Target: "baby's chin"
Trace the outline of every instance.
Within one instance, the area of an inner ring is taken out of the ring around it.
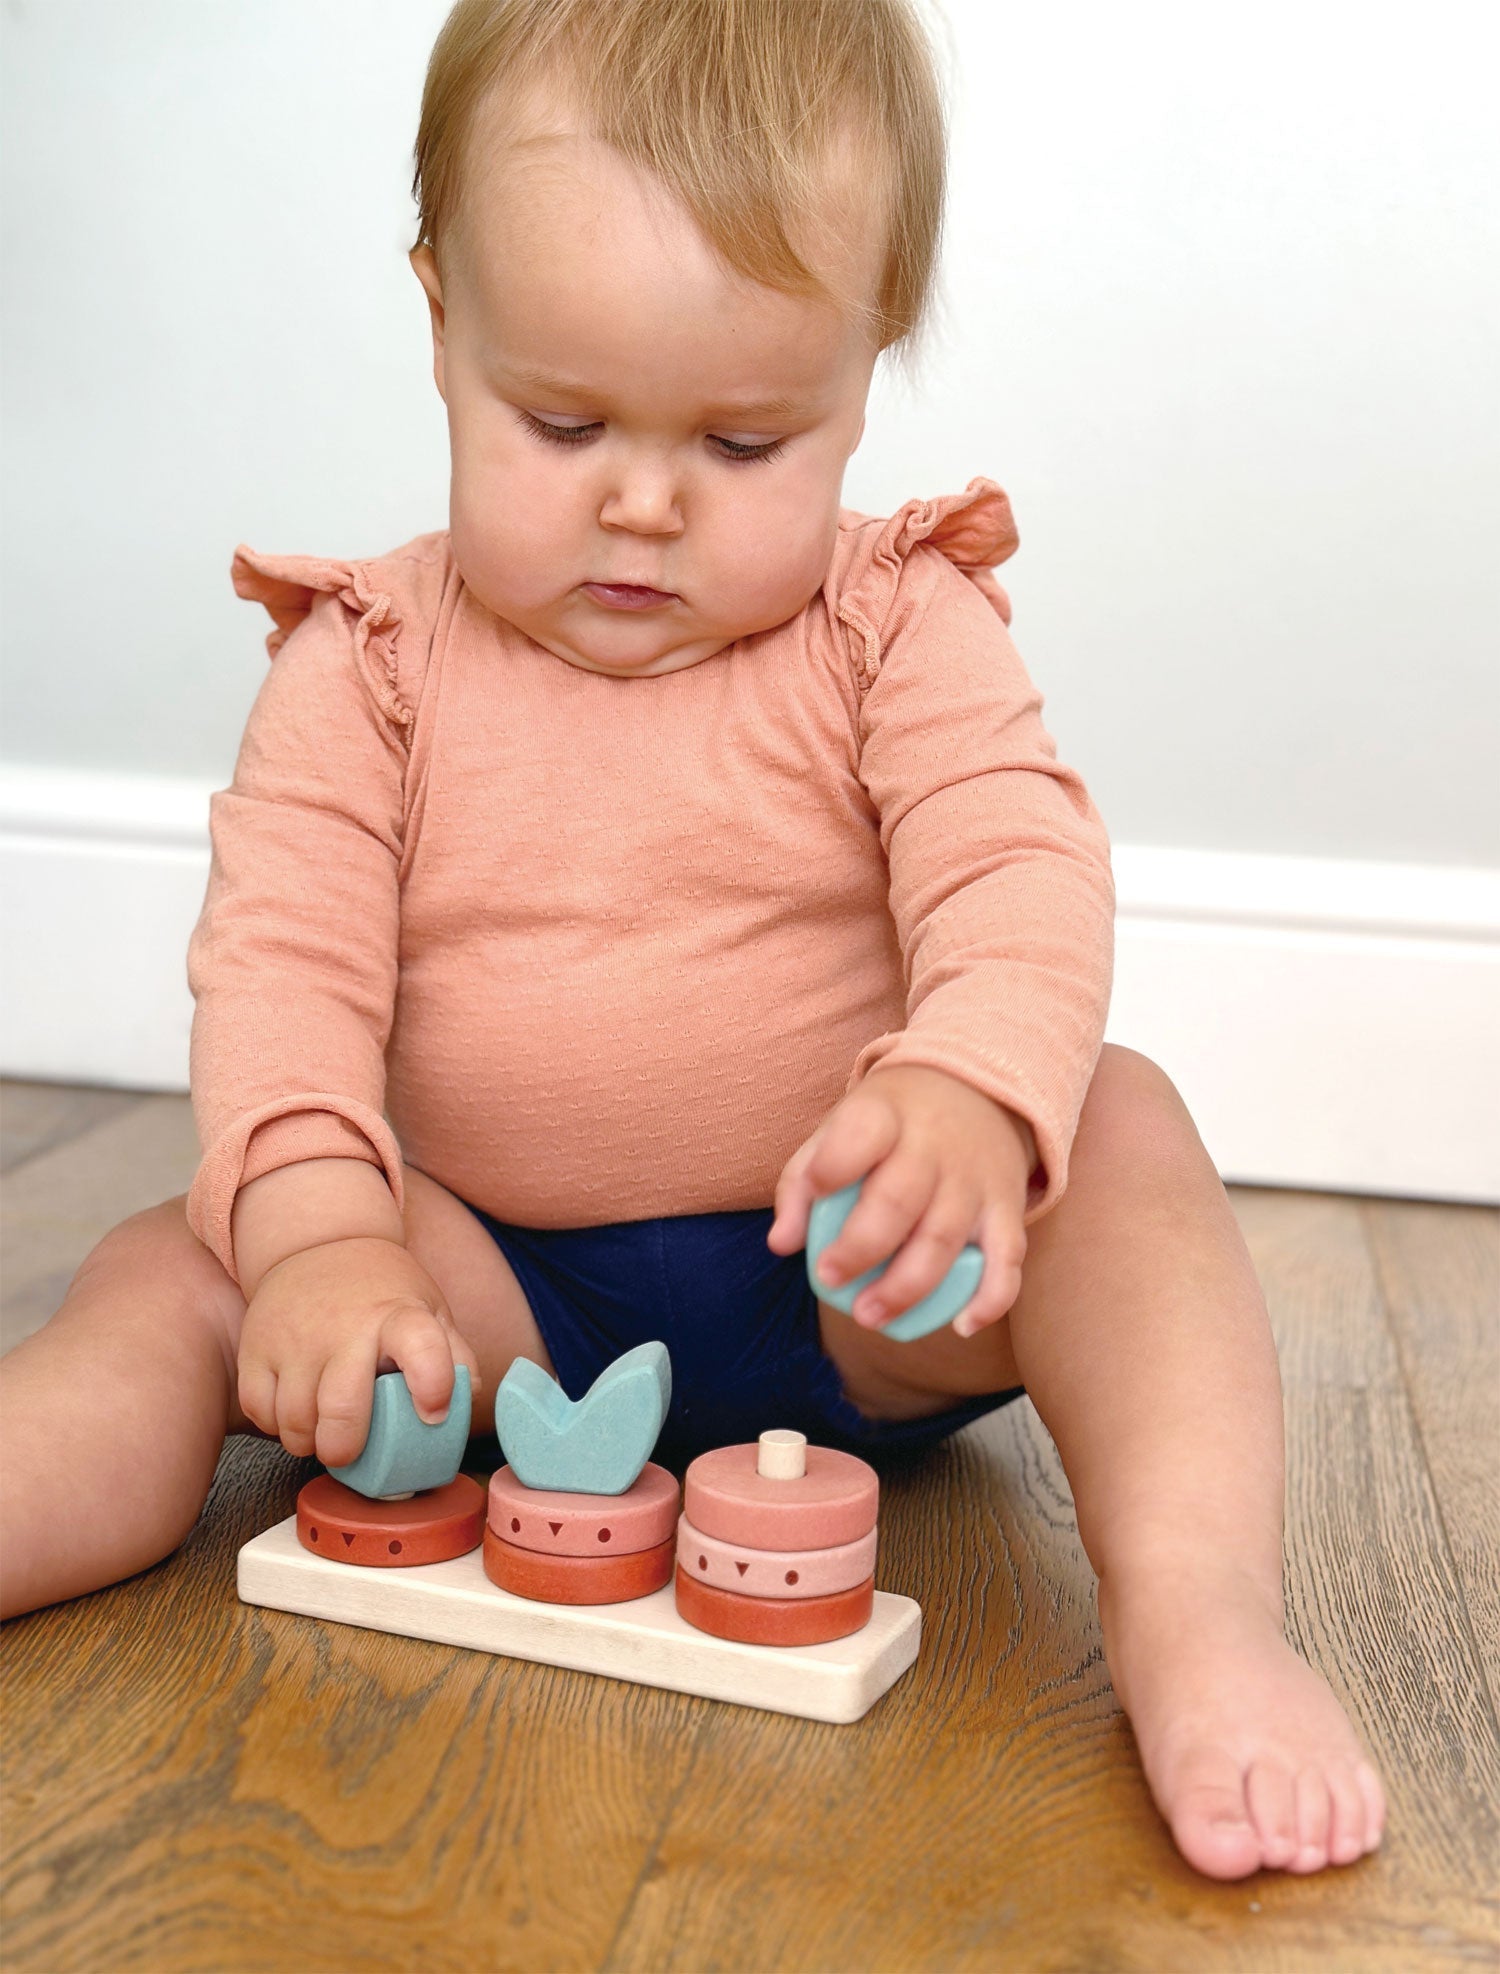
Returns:
[[[728,629],[671,621],[671,612],[664,612],[649,626],[623,612],[611,612],[584,599],[578,606],[527,621],[510,620],[535,643],[574,667],[601,675],[625,678],[658,677],[694,666],[728,648],[741,633]]]

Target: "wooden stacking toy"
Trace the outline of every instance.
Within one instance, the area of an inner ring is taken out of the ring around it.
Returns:
[[[496,1396],[496,1432],[508,1462],[490,1482],[488,1520],[483,1539],[483,1565],[489,1580],[512,1594],[549,1603],[580,1605],[621,1603],[649,1595],[671,1581],[680,1491],[675,1478],[649,1460],[670,1403],[670,1364],[665,1345],[653,1341],[628,1352],[609,1366],[580,1401],[572,1402],[541,1368],[522,1358],[513,1362]]]
[[[303,1487],[294,1514],[245,1543],[237,1561],[238,1594],[251,1605],[625,1679],[664,1689],[831,1722],[854,1722],[911,1667],[918,1653],[922,1614],[911,1598],[873,1590],[878,1482],[865,1463],[783,1432],[704,1456],[689,1469],[686,1516],[675,1479],[649,1461],[671,1392],[666,1347],[653,1343],[618,1360],[576,1405],[533,1365],[513,1366],[496,1399],[496,1422],[507,1462],[485,1488],[456,1470],[466,1446],[471,1398],[468,1373],[458,1370],[448,1416],[435,1427],[420,1423],[400,1373],[377,1379],[370,1434],[358,1460]]]
[[[879,1481],[872,1467],[852,1455],[811,1445],[799,1431],[763,1432],[758,1443],[721,1448],[698,1457],[687,1469],[676,1551],[676,1601],[679,1614],[695,1627],[719,1637],[758,1645],[801,1646],[843,1638],[863,1628],[873,1610]]]
[[[330,1560],[362,1567],[408,1567],[453,1559],[479,1546],[485,1526],[485,1494],[479,1483],[458,1473],[472,1418],[468,1367],[458,1365],[446,1418],[430,1426],[419,1419],[403,1374],[385,1373],[375,1380],[370,1427],[364,1449],[355,1461],[316,1477],[300,1490],[296,1511],[297,1538],[304,1548]]]

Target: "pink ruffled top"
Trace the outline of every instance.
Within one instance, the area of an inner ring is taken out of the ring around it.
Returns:
[[[466,588],[442,531],[368,562],[236,553],[234,587],[273,616],[272,665],[250,715],[231,787],[212,798],[213,872],[190,950],[193,1100],[204,1154],[189,1196],[190,1225],[232,1274],[231,1210],[239,1186],[292,1161],[339,1155],[378,1163],[399,1202],[405,1161],[502,1220],[545,1229],[770,1205],[781,1165],[845,1091],[877,1063],[929,1064],[963,1079],[1030,1121],[1044,1174],[1029,1216],[1046,1211],[1063,1189],[1075,1123],[1101,1044],[1111,973],[1113,898],[1106,835],[1080,780],[1060,762],[1008,630],[1009,602],[989,572],[1018,542],[1006,495],[982,478],[961,495],[907,504],[885,521],[845,511],[823,589],[795,619],[666,676],[622,680],[570,666],[491,613]]]

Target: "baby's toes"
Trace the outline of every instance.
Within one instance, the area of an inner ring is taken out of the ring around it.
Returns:
[[[1247,1775],[1246,1793],[1252,1819],[1259,1838],[1263,1862],[1269,1867],[1285,1869],[1290,1865],[1298,1849],[1294,1777],[1290,1769],[1274,1759],[1261,1759],[1252,1764]]]
[[[1182,1759],[1173,1776],[1168,1817],[1174,1839],[1186,1860],[1197,1870],[1216,1879],[1241,1879],[1261,1866],[1261,1844],[1248,1810],[1243,1773],[1238,1762],[1222,1750],[1209,1747],[1193,1750]]]
[[[1366,1811],[1364,1830],[1365,1849],[1367,1853],[1377,1848],[1382,1837],[1386,1813],[1386,1807],[1383,1786],[1375,1770],[1368,1762],[1360,1761],[1355,1766],[1355,1777]]]
[[[1330,1828],[1332,1809],[1328,1780],[1320,1768],[1306,1767],[1298,1770],[1295,1784],[1296,1796],[1297,1850],[1288,1868],[1295,1873],[1307,1873],[1323,1868],[1328,1861]]]
[[[1330,1764],[1327,1774],[1331,1805],[1328,1851],[1329,1863],[1346,1866],[1365,1853],[1366,1807],[1353,1767],[1338,1761]]]

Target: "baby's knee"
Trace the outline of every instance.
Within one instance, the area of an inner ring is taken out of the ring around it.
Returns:
[[[1134,1164],[1160,1162],[1201,1153],[1201,1143],[1189,1112],[1171,1079],[1153,1060],[1131,1049],[1106,1043],[1087,1093],[1079,1124],[1079,1149],[1108,1158],[1129,1158]]]
[[[186,1195],[179,1195],[132,1215],[105,1234],[84,1259],[70,1285],[69,1300],[103,1293],[150,1294],[161,1308],[176,1306],[217,1319],[238,1320],[244,1309],[244,1297],[213,1254],[195,1237],[186,1219]]]

